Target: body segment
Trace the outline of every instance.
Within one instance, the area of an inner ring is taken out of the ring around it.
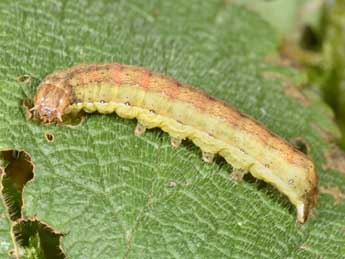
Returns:
[[[313,162],[306,156],[284,140],[271,132],[255,120],[241,113],[231,106],[220,100],[214,98],[197,89],[160,74],[152,72],[144,68],[113,63],[96,65],[79,65],[50,75],[43,80],[40,85],[34,99],[35,104],[34,109],[39,118],[45,122],[50,122],[57,119],[62,120],[62,115],[83,110],[90,112],[111,113],[116,112],[120,117],[139,120],[135,132],[136,136],[143,134],[146,128],[158,127],[169,134],[172,138],[172,147],[178,147],[182,140],[187,138],[193,141],[203,151],[203,159],[207,162],[211,162],[214,155],[219,154],[237,170],[248,171],[255,177],[273,185],[280,191],[286,195],[297,208],[297,219],[300,223],[304,223],[311,209],[316,205],[317,193],[317,178]]]

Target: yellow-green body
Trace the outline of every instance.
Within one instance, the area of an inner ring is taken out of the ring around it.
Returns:
[[[170,78],[150,72],[141,68],[115,64],[105,65],[88,65],[80,66],[48,76],[40,85],[54,85],[57,89],[63,89],[70,100],[64,109],[63,114],[78,112],[82,110],[107,114],[114,113],[125,119],[137,119],[139,124],[148,129],[157,127],[168,133],[175,140],[191,139],[205,154],[220,154],[235,170],[248,171],[255,177],[271,184],[287,196],[297,208],[298,221],[303,223],[306,219],[311,208],[315,205],[317,192],[317,179],[312,161],[284,140],[267,130],[264,126],[221,101],[208,96],[199,90],[182,84]],[[38,94],[36,100],[40,99]]]

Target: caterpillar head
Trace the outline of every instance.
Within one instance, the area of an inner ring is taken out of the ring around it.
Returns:
[[[62,121],[62,116],[66,108],[70,102],[70,89],[48,83],[44,83],[39,86],[37,93],[34,98],[34,107],[30,110],[34,111],[34,116],[36,117],[45,123],[50,123],[54,121]]]

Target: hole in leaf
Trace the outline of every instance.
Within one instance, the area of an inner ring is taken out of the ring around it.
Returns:
[[[15,236],[16,243],[20,246],[20,254],[21,258],[41,258],[58,259],[62,259],[66,258],[62,248],[60,245],[63,234],[54,230],[49,226],[43,223],[36,219],[25,219],[17,222],[13,227],[13,232]]]
[[[22,199],[22,191],[24,186],[27,182],[33,178],[33,173],[34,167],[31,161],[31,157],[24,151],[10,150],[0,152],[0,162],[4,173],[2,176],[2,194],[11,220],[16,220],[21,217]]]
[[[15,256],[14,258],[46,258],[59,259],[66,258],[60,245],[63,234],[54,230],[46,224],[36,219],[27,219],[22,217],[22,207],[23,203],[22,196],[23,189],[26,183],[34,177],[34,166],[30,156],[26,151],[10,150],[0,151],[0,160],[2,193],[8,212],[10,219],[15,222],[12,226],[12,232],[14,233],[17,247],[13,252]]]
[[[32,81],[32,77],[30,75],[24,74],[25,75],[21,75],[17,77],[17,81],[25,84],[31,85]]]
[[[54,138],[55,138],[53,134],[51,133],[45,133],[45,137],[48,143],[50,143],[54,142]]]

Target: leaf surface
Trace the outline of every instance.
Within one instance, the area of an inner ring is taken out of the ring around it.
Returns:
[[[1,203],[0,206],[0,256],[1,258],[5,258],[8,257],[8,252],[9,250],[12,246],[12,242],[10,236],[10,228],[8,219],[6,215],[4,206]]]

